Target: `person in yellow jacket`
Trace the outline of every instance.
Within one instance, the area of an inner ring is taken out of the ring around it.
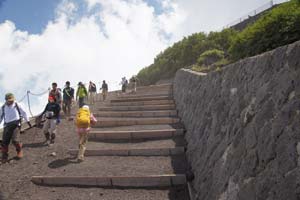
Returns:
[[[78,98],[79,108],[80,108],[85,104],[84,102],[85,98],[88,98],[88,93],[86,88],[82,82],[79,82],[78,84],[78,88],[76,94],[76,102]]]
[[[79,136],[79,149],[77,158],[78,162],[82,162],[84,159],[84,154],[86,149],[86,145],[88,140],[88,134],[90,130],[91,125],[95,124],[97,121],[97,120],[92,113],[87,105],[85,105],[77,111],[77,112],[75,120],[75,123],[77,127],[77,132]]]

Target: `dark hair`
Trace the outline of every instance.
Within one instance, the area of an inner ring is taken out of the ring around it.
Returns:
[[[66,81],[66,85],[70,85],[70,82],[68,81]]]
[[[53,81],[52,86],[57,86],[57,84],[58,83],[54,82]]]

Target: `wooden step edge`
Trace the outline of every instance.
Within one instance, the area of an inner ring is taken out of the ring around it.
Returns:
[[[182,145],[181,147],[165,148],[140,148],[120,149],[93,149],[95,150],[87,149],[85,152],[85,156],[169,156],[180,155],[184,154],[185,150],[185,149]],[[72,149],[68,150],[68,153],[72,155],[78,155],[78,149]]]
[[[152,139],[169,138],[174,137],[181,136],[185,133],[183,129],[166,129],[164,130],[152,130],[132,131],[96,131],[92,130],[89,134],[89,139],[94,140],[92,139],[101,140],[124,140],[147,139]]]
[[[168,124],[176,124],[180,122],[180,119],[178,118],[165,118],[161,117],[153,118],[120,118],[117,117],[113,118],[97,118],[97,123],[93,125],[94,128],[109,127],[123,126],[142,125],[149,125]]]
[[[174,109],[177,107],[174,105],[149,105],[151,106],[148,105],[144,106],[121,106],[103,107],[98,107],[97,111],[146,111],[163,110],[167,110]]]
[[[112,188],[110,187],[133,188],[152,188],[169,187],[183,185],[187,184],[186,176],[183,174],[167,174],[163,175],[159,175],[137,176],[122,176],[102,177],[92,176],[94,177],[88,176],[34,176],[30,179],[34,184],[46,186],[70,186],[93,187],[107,187]]]
[[[110,100],[110,103],[114,103],[129,102],[141,102],[152,101],[167,100],[175,100],[172,97],[168,96],[162,96],[160,97],[152,97],[144,98],[140,97],[139,99],[139,97],[135,98],[122,98],[114,99]]]

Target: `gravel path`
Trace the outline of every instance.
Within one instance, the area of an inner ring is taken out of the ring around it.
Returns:
[[[78,138],[73,121],[66,121],[64,118],[59,126],[56,141],[53,147],[49,147],[44,144],[44,137],[40,128],[33,128],[21,136],[24,146],[24,158],[18,161],[13,159],[10,163],[0,165],[0,200],[77,200],[81,199],[92,200],[96,199],[107,200],[188,200],[188,193],[186,187],[167,188],[158,190],[134,189],[104,189],[100,188],[50,187],[37,186],[31,182],[31,177],[38,175],[95,175],[99,176],[118,175],[147,175],[170,173],[182,173],[186,170],[185,159],[183,156],[166,157],[87,157],[83,163],[78,164],[68,155],[68,150],[78,148]],[[90,142],[89,147],[113,148],[126,147],[168,147],[175,146],[181,143],[175,139],[170,139],[166,140],[138,141],[137,142],[121,144],[122,143],[98,143]],[[97,129],[98,130],[136,130],[169,129],[173,127],[169,125],[145,125],[139,126],[118,127]],[[91,106],[92,110],[104,103],[99,102],[93,106]],[[10,158],[16,155],[12,147],[10,153]],[[50,156],[54,151],[56,156]]]

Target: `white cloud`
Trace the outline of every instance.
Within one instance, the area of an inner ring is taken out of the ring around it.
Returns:
[[[92,80],[98,83],[104,79],[108,81],[111,89],[116,89],[121,77],[125,76],[129,77],[136,73],[142,68],[152,63],[155,56],[170,44],[170,40],[166,39],[162,33],[172,31],[168,24],[173,24],[177,17],[171,13],[167,13],[161,16],[156,16],[153,7],[148,6],[146,3],[140,0],[124,1],[119,0],[113,1],[100,0],[98,1],[89,1],[89,5],[92,9],[93,2],[97,2],[101,4],[101,11],[98,11],[91,15],[82,16],[78,21],[74,22],[73,14],[78,9],[74,2],[64,0],[57,10],[57,17],[54,21],[50,21],[42,33],[38,35],[31,34],[17,30],[13,22],[9,21],[0,24],[0,62],[1,86],[3,91],[13,91],[20,97],[26,90],[30,90],[34,92],[39,92],[44,90],[50,86],[51,82],[58,82],[59,86],[63,87],[64,82],[69,79],[74,85],[80,81],[86,82]],[[41,108],[43,103],[38,103],[35,112]]]

